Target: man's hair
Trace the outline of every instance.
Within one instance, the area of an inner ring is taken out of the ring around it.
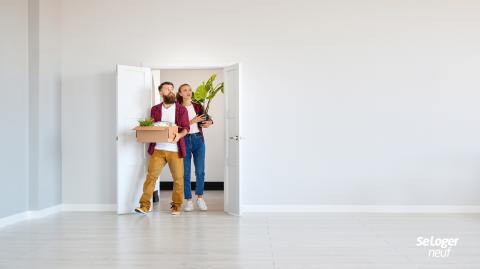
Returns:
[[[170,86],[174,87],[174,84],[172,82],[166,81],[164,82],[163,82],[159,85],[158,90],[160,91],[164,85],[172,85]]]

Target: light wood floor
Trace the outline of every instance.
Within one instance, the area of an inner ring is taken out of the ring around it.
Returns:
[[[208,207],[208,211],[218,211],[223,212],[224,207],[223,205],[224,199],[223,195],[223,191],[204,191],[204,197],[205,201]],[[159,203],[154,203],[154,209],[162,211],[169,211],[170,207],[171,197],[171,191],[161,191],[159,196],[160,200]],[[194,204],[196,206],[196,197],[194,191],[192,193]],[[189,214],[193,212],[185,212]],[[195,206],[195,211],[197,209]]]
[[[64,212],[39,219],[22,222],[0,229],[0,268],[153,268],[219,268],[287,268],[298,269],[321,268],[376,268],[380,269],[393,268],[480,268],[480,215],[467,214],[463,215],[445,214],[330,214],[301,213],[293,214],[250,214],[240,217],[229,216],[220,211],[221,205],[215,205],[215,199],[221,200],[222,193],[207,192],[206,199],[213,210],[206,212],[191,212],[173,217],[166,212],[168,200],[164,194],[159,209],[146,216],[134,214],[119,216],[112,212]],[[453,248],[449,258],[428,258],[426,249],[415,246],[417,236],[430,236],[459,238],[458,246]]]

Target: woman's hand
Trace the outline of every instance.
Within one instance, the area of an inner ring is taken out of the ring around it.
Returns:
[[[191,120],[190,121],[190,125],[205,121],[206,117],[205,119],[205,115],[201,114],[203,115],[198,115]]]
[[[203,128],[207,128],[214,123],[212,122],[214,121],[209,120],[208,121],[204,121],[200,126]]]

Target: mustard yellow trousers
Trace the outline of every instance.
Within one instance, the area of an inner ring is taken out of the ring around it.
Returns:
[[[151,207],[151,200],[155,187],[156,182],[162,170],[167,163],[170,169],[172,175],[173,181],[172,203],[178,206],[182,206],[184,191],[184,171],[183,158],[178,157],[178,152],[173,152],[161,150],[154,150],[154,152],[149,160],[148,171],[143,188],[143,193],[140,199],[140,206],[148,211]]]

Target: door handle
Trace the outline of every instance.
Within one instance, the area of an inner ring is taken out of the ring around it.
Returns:
[[[228,138],[232,140],[239,141],[241,139],[243,139],[243,137],[241,137],[237,135],[238,136],[232,136]]]

